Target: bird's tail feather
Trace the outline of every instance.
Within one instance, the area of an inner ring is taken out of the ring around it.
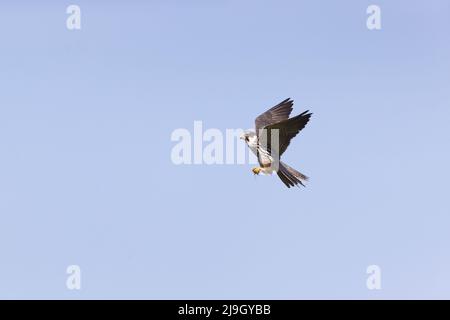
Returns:
[[[300,184],[305,187],[304,182],[308,181],[308,177],[303,174],[292,168],[286,164],[280,161],[279,165],[279,169],[277,173],[279,177],[285,185],[289,188],[292,186],[296,186],[296,185]]]

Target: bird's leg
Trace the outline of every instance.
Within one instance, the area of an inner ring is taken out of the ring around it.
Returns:
[[[252,171],[255,175],[259,175],[259,172],[260,174],[261,168],[259,167],[254,167],[253,169],[252,167]]]

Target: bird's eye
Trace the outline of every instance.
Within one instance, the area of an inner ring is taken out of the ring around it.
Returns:
[[[249,140],[249,137],[247,136],[246,135],[245,139],[248,143]]]

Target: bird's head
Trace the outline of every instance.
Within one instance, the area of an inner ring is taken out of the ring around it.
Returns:
[[[255,132],[249,131],[245,131],[240,137],[240,139],[243,139],[247,144],[251,143],[251,141],[255,140],[256,136]]]

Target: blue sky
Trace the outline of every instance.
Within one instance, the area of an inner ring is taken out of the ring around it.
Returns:
[[[449,209],[448,186],[449,179],[450,59],[448,1],[221,1],[54,1],[2,3],[0,13],[1,60],[0,65],[0,298],[140,298],[210,298],[298,299],[303,298],[450,298]],[[310,123],[292,143],[283,160],[312,178],[306,189],[286,189],[277,177],[253,177],[250,165],[174,165],[170,160],[172,130],[179,128],[193,129],[194,120],[202,120],[204,128],[250,128],[256,115],[287,97],[295,99],[294,114],[310,109],[314,114]],[[366,28],[366,8],[373,3],[381,6],[382,30],[370,31]],[[366,289],[366,266],[377,264],[382,270],[382,290]],[[82,290],[66,289],[67,266],[76,264],[82,270]],[[82,30],[66,30],[67,5],[80,5]]]

